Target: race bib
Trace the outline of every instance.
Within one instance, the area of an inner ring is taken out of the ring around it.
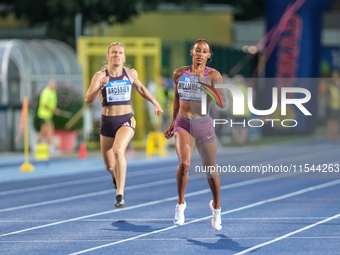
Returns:
[[[178,83],[178,90],[179,96],[181,100],[192,101],[201,101],[201,98],[203,94],[207,94],[202,89],[201,85],[198,81],[198,77],[196,76],[181,76]]]
[[[107,84],[105,88],[106,90],[106,98],[107,102],[113,102],[126,101],[130,100],[131,96],[131,85],[130,80],[117,80],[115,81],[111,81]]]

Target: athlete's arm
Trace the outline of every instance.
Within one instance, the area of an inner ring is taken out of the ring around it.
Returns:
[[[174,71],[173,77],[175,84],[175,93],[173,105],[173,109],[172,124],[174,125],[175,122],[177,118],[180,106],[179,101],[178,84],[179,79],[183,72],[182,70],[178,69]]]
[[[147,89],[139,80],[137,71],[133,69],[131,69],[129,73],[130,77],[132,80],[132,84],[140,95],[145,99],[152,103],[153,104],[155,108],[154,109],[156,115],[159,115],[163,113],[163,111],[159,104],[156,100]]]
[[[173,104],[173,111],[172,120],[170,125],[167,130],[164,134],[167,139],[171,138],[173,135],[173,131],[176,119],[177,119],[178,114],[180,106],[179,101],[178,86],[178,82],[180,77],[183,73],[183,68],[182,68],[175,70],[173,75],[173,79],[175,83],[175,94]]]
[[[93,75],[90,86],[85,96],[85,102],[88,104],[92,103],[97,97],[101,91],[107,84],[109,81],[109,77],[105,77],[104,73],[100,71]]]
[[[215,86],[215,84],[223,84],[223,79],[221,75],[217,70],[214,69],[208,73],[208,78],[211,82],[211,86],[205,83],[201,83],[201,84],[204,88],[208,90],[213,97],[216,102],[217,106],[218,106],[222,109],[223,108],[226,106],[226,97],[225,92],[223,88],[214,88]],[[216,95],[215,91],[217,92],[218,96]]]

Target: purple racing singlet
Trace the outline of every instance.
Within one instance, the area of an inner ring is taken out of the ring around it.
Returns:
[[[191,101],[200,102],[201,100],[201,96],[206,93],[201,89],[202,87],[200,83],[198,81],[198,77],[194,75],[192,75],[191,70],[191,66],[188,66],[183,73],[179,80],[178,85],[179,100]],[[204,71],[204,77],[205,81],[207,79],[210,68],[206,67]]]
[[[213,126],[213,122],[212,118],[208,115],[202,118],[198,119],[189,119],[179,114],[176,120],[174,127],[174,133],[181,130],[188,133],[195,138],[197,144],[208,144],[214,142],[216,138],[215,131]],[[201,89],[202,87],[198,81],[198,77],[193,75],[190,70],[192,66],[188,66],[183,73],[179,80],[178,85],[178,91],[180,100],[195,102],[201,102],[202,94],[207,93]],[[206,67],[204,74],[204,79],[207,79],[210,68]]]

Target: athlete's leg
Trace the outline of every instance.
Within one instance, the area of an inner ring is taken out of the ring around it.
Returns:
[[[248,127],[246,126],[244,127],[242,127],[241,138],[241,145],[246,145],[248,140]]]
[[[179,162],[179,165],[176,172],[177,183],[178,197],[178,204],[183,204],[185,203],[184,194],[185,196],[185,191],[188,179],[188,171],[190,166],[190,162],[193,151],[195,147],[195,141],[190,135],[190,134],[185,131],[181,130],[175,132],[175,142],[176,150]]]
[[[104,163],[105,168],[112,174],[110,175],[114,175],[115,161],[113,155],[113,149],[112,149],[115,138],[111,137],[107,137],[102,135],[100,135],[100,139],[101,151]]]
[[[42,140],[46,138],[46,123],[42,123],[44,124],[41,124],[40,131],[38,135],[37,142],[37,143],[41,143]]]
[[[50,146],[51,145],[54,132],[54,126],[52,121],[47,123],[46,122],[47,129],[46,138],[47,144]]]
[[[232,126],[232,137],[233,141],[235,144],[239,144],[239,134],[238,127],[236,126]]]
[[[206,172],[207,176],[208,183],[212,193],[213,199],[213,206],[216,210],[220,208],[220,180],[219,175],[216,169],[216,158],[217,146],[217,142],[215,139],[212,143],[206,144],[197,144],[197,148],[199,153],[200,153],[202,164],[205,168],[206,170],[211,169],[216,170],[210,172],[208,171]]]
[[[49,131],[49,123],[52,121],[48,119],[40,119],[41,123],[41,126],[40,131],[38,135],[37,143],[39,143],[43,140],[45,140],[45,144],[46,142],[49,146],[50,144],[48,139]]]
[[[116,177],[117,189],[116,195],[124,195],[125,182],[126,176],[126,170],[127,166],[126,165],[125,152],[128,145],[134,135],[134,130],[130,127],[122,127],[120,128],[119,128],[116,134],[112,149],[113,154],[116,165],[114,176]]]

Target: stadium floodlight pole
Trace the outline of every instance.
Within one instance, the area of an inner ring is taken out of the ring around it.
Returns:
[[[75,17],[75,48],[78,55],[77,42],[78,44],[78,38],[81,36],[82,32],[82,13],[77,13],[77,15]]]

